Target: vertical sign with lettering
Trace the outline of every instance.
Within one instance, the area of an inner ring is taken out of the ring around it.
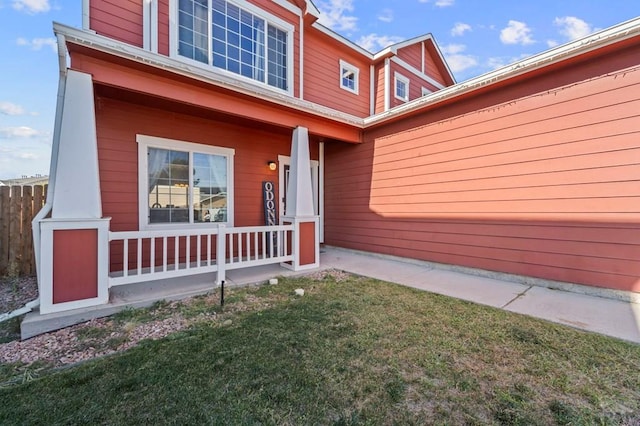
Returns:
[[[265,225],[270,226],[277,225],[278,221],[277,220],[276,208],[274,187],[274,183],[270,181],[263,181],[262,185],[263,187],[264,212],[265,216]]]
[[[278,224],[276,210],[274,183],[270,181],[263,181],[262,185],[263,189],[264,212],[265,218],[265,225],[270,226],[274,226]],[[269,232],[271,241],[269,252],[270,251],[270,256],[277,255],[278,251],[277,242],[277,232]]]

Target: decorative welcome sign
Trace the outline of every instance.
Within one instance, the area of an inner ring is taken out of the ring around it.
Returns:
[[[270,181],[263,181],[262,185],[263,189],[264,215],[265,213],[265,225],[269,226],[273,226],[277,225],[277,215],[275,199],[274,183]]]

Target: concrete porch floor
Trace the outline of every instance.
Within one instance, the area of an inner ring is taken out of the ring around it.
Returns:
[[[602,291],[598,293],[589,287],[570,285],[564,287],[573,291],[557,290],[541,286],[538,280],[519,282],[507,281],[504,276],[469,270],[386,256],[381,256],[330,247],[325,247],[321,255],[321,267],[315,270],[300,272],[294,272],[276,265],[269,265],[227,272],[226,287],[233,287],[262,283],[273,277],[302,275],[322,269],[339,269],[348,272],[453,297],[547,320],[584,330],[603,334],[640,344],[640,294]],[[103,306],[45,315],[35,311],[26,316],[21,327],[22,339],[100,317],[108,316],[128,307],[135,308],[149,306],[160,300],[176,300],[206,293],[214,289],[215,273],[209,273],[154,282],[115,287],[111,291],[110,304]]]

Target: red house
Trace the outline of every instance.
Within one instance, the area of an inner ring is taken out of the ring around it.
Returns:
[[[317,23],[319,12],[310,0],[169,0],[123,1],[87,0],[82,30],[54,24],[60,54],[60,81],[48,204],[34,222],[42,314],[108,303],[110,287],[213,271],[222,282],[227,270],[275,262],[299,270],[319,266],[319,243],[540,279],[637,292],[640,283],[640,19],[633,20],[457,85],[431,35],[420,36],[372,54]]]

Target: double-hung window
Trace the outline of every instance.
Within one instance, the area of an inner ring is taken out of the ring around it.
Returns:
[[[233,216],[233,149],[184,142],[142,135],[137,135],[139,147],[139,195],[140,229],[150,229],[160,226],[177,227],[200,223],[231,223]]]
[[[395,98],[396,98],[405,102],[409,100],[409,79],[400,74],[396,72],[394,80],[395,92]]]
[[[358,91],[359,70],[358,68],[340,59],[340,87],[344,89],[352,92],[358,95]]]
[[[244,0],[177,0],[177,55],[286,91],[290,91],[292,71],[292,42],[293,26],[277,18],[270,15]]]

